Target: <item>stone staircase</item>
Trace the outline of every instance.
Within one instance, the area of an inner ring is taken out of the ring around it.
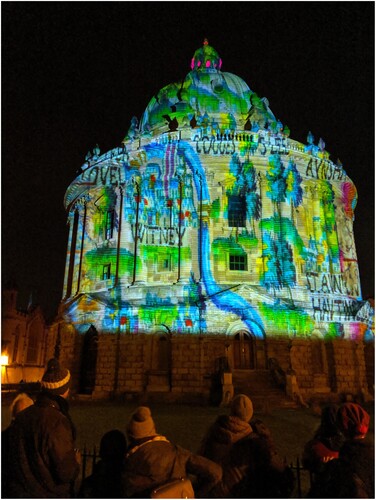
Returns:
[[[298,403],[288,397],[283,390],[276,385],[269,370],[233,370],[232,376],[232,380],[234,388],[234,396],[241,393],[248,395],[252,401],[255,411],[261,411],[265,413],[269,412],[272,408],[295,408],[299,407]]]

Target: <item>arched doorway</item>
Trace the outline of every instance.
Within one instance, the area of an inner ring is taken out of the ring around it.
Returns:
[[[255,351],[254,340],[252,336],[248,332],[244,331],[240,331],[234,335],[233,352],[234,369],[255,369]]]
[[[98,345],[98,334],[94,326],[92,324],[84,337],[81,358],[80,378],[79,387],[79,394],[92,394],[95,387],[96,369]]]
[[[165,335],[159,336],[158,347],[158,364],[157,369],[160,371],[169,371],[171,363],[171,344],[169,339]]]

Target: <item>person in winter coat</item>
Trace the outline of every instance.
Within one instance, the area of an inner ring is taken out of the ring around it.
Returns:
[[[34,404],[25,409],[16,416],[9,435],[9,447],[7,455],[9,462],[9,477],[7,494],[12,498],[66,498],[71,496],[71,486],[79,472],[79,461],[74,447],[75,435],[75,430],[68,412],[68,404],[66,399],[69,393],[70,377],[69,371],[60,367],[58,360],[52,359],[48,363],[47,369],[41,381],[41,391]]]
[[[324,464],[331,460],[339,457],[339,451],[345,440],[344,436],[339,429],[337,422],[337,417],[338,405],[329,405],[322,409],[320,426],[316,431],[313,438],[305,444],[303,455],[302,465],[314,474],[317,474],[322,468]]]
[[[164,484],[173,479],[186,478],[189,473],[200,479],[200,488],[195,490],[195,496],[205,497],[215,485],[221,480],[222,470],[219,465],[203,457],[198,456],[187,450],[173,444],[165,437],[157,433],[149,408],[140,406],[133,414],[127,427],[127,435],[129,444],[125,459],[123,474],[124,497],[147,498],[155,488]]]
[[[308,497],[313,498],[375,498],[374,481],[374,447],[372,443],[365,441],[370,419],[369,414],[359,405],[355,403],[344,403],[337,412],[337,423],[339,428],[345,436],[345,441],[339,451],[339,458],[328,462],[317,476],[309,492]]]
[[[238,394],[232,401],[230,405],[230,415],[220,415],[209,429],[201,444],[199,453],[223,466],[223,477],[221,483],[216,486],[212,492],[213,497],[224,498],[272,498],[287,497],[291,494],[294,483],[294,477],[292,471],[282,462],[277,453],[269,429],[259,420],[255,420],[251,426],[250,421],[254,413],[252,402],[246,395]],[[254,431],[253,426],[257,429],[258,433]]]
[[[12,427],[15,420],[17,414],[34,404],[34,401],[25,393],[19,393],[12,402],[10,407],[11,419],[11,423],[6,429],[2,431],[1,436],[1,458],[2,456],[1,465],[1,485],[2,497],[6,498],[8,495],[8,481],[9,475],[11,471],[9,467],[9,462],[7,454],[10,446],[9,437],[12,431]]]
[[[127,445],[125,435],[119,430],[111,430],[103,435],[101,440],[99,453],[100,461],[95,464],[93,472],[89,477],[85,478],[81,486],[79,494],[80,498],[123,498],[122,483],[122,473]]]

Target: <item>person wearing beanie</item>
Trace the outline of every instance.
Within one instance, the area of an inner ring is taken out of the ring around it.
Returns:
[[[123,473],[123,490],[125,498],[150,498],[152,490],[174,479],[186,478],[190,474],[196,476],[195,491],[195,497],[206,497],[216,484],[221,480],[222,470],[220,466],[209,460],[171,443],[166,437],[157,433],[154,421],[152,417],[150,407],[140,406],[133,413],[126,427],[126,431],[129,444],[125,458]]]
[[[303,453],[303,466],[314,474],[316,474],[320,472],[325,464],[330,461],[339,457],[339,451],[344,442],[345,438],[339,428],[337,421],[338,405],[328,405],[322,409],[321,418],[321,422],[312,439],[306,443]]]
[[[359,404],[353,403],[344,403],[339,409],[337,413],[337,424],[347,439],[363,439],[366,435],[368,431],[370,419],[369,415]]]
[[[239,394],[232,399],[229,406],[230,414],[218,416],[216,420],[209,428],[201,443],[198,453],[222,465],[223,471],[222,481],[214,488],[213,493],[214,497],[239,498],[261,498],[266,497],[283,498],[288,497],[293,488],[293,475],[290,469],[286,467],[276,452],[269,430],[259,419],[252,420],[253,414],[253,405],[251,400],[247,395]]]
[[[69,370],[62,367],[57,359],[53,358],[48,363],[41,382],[41,390],[34,404],[17,414],[9,436],[9,446],[8,455],[10,472],[7,487],[6,497],[15,498],[25,497],[30,498],[68,498],[73,495],[72,487],[80,468],[79,462],[80,458],[75,449],[75,440],[76,434],[74,426],[69,414],[69,409],[67,398],[69,393],[70,377]]]
[[[230,409],[231,415],[238,417],[241,420],[248,423],[251,419],[253,415],[253,406],[252,402],[249,397],[243,394],[239,394],[233,398],[230,404]]]
[[[358,404],[349,402],[341,405],[336,413],[336,424],[344,436],[345,440],[339,451],[338,459],[333,460],[325,464],[312,486],[308,496],[312,498],[375,498],[374,477],[375,466],[374,461],[374,446],[371,439],[367,439],[370,417],[366,410]]]

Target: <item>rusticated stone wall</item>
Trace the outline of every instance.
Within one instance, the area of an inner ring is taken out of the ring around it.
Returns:
[[[212,336],[180,335],[131,335],[127,334],[111,335],[98,333],[97,351],[92,398],[107,398],[112,396],[139,397],[154,393],[163,400],[163,393],[168,400],[188,400],[195,396],[203,402],[209,402],[214,375],[227,355],[229,364],[233,369],[234,338],[222,335]],[[266,370],[268,359],[274,358],[285,373],[295,373],[301,396],[307,401],[318,396],[322,398],[329,397],[338,399],[347,395],[368,397],[374,386],[373,375],[374,357],[373,344],[343,340],[324,341],[317,339],[269,338],[265,341],[260,340],[254,341],[255,370]],[[84,335],[77,334],[72,326],[64,325],[50,331],[49,346],[49,354],[53,355],[55,344],[59,336],[60,362],[72,371],[72,393],[79,392],[79,383],[84,341]],[[161,346],[165,349],[161,358]]]

